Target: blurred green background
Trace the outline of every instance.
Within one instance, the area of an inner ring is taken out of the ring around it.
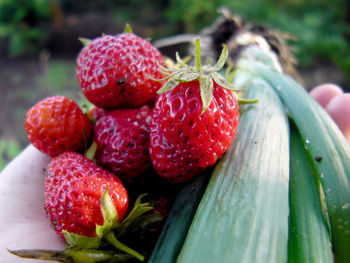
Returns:
[[[349,90],[350,78],[350,2],[343,0],[278,0],[269,1],[257,0],[206,0],[156,0],[152,1],[140,0],[121,1],[59,0],[0,0],[0,88],[1,92],[0,101],[0,169],[28,144],[23,124],[26,112],[36,102],[47,96],[59,94],[80,100],[80,90],[75,77],[75,59],[81,47],[77,37],[93,38],[103,33],[116,34],[122,31],[126,22],[131,24],[136,34],[146,38],[156,39],[181,33],[195,33],[204,27],[209,25],[218,17],[217,8],[223,5],[228,6],[233,13],[238,13],[247,21],[263,24],[295,35],[299,41],[291,43],[296,49],[295,54],[299,62],[298,68],[308,89],[324,82],[335,82],[341,85],[345,90]]]

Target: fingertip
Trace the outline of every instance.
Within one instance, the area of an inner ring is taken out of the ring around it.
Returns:
[[[331,83],[326,83],[317,86],[310,91],[310,96],[314,98],[322,107],[326,107],[330,100],[336,96],[339,95],[343,94],[343,91],[341,87],[335,84]]]
[[[343,93],[332,98],[327,105],[325,109],[328,113],[333,119],[348,141],[350,144],[350,93]]]

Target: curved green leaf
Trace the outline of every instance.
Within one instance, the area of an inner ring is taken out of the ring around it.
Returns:
[[[66,241],[70,246],[85,249],[97,248],[100,246],[101,242],[101,238],[99,237],[88,237],[73,233],[63,230],[63,233]]]
[[[210,75],[215,82],[220,86],[228,90],[235,91],[237,91],[238,90],[234,88],[233,85],[232,85],[220,74],[216,72],[212,72]]]
[[[199,77],[200,89],[200,94],[202,102],[202,109],[201,114],[203,114],[208,108],[211,102],[213,95],[213,83],[212,79],[208,76],[204,75],[202,75]]]
[[[173,80],[175,79],[171,78],[156,92],[159,94],[164,93],[173,89],[180,83],[178,80]]]
[[[229,54],[228,50],[227,45],[223,44],[223,49],[217,62],[213,68],[217,71],[221,70],[224,66],[227,60]]]

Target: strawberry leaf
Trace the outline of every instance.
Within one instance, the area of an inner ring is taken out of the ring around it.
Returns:
[[[183,67],[188,67],[188,65],[183,61],[179,55],[178,51],[177,53],[176,51],[176,60],[179,65]]]
[[[216,72],[211,72],[211,74],[210,75],[213,80],[220,86],[228,90],[235,91],[237,91],[237,89],[236,89],[229,83],[228,82],[223,76]]]
[[[225,79],[230,83],[232,83],[234,77],[235,71],[233,70],[233,66],[231,65],[229,66],[228,66],[225,72]]]
[[[128,233],[136,233],[136,231],[142,240],[142,234],[147,235],[148,235],[149,234],[148,229],[153,228],[152,232],[154,229],[155,223],[159,223],[165,219],[165,216],[157,213],[150,213],[141,216],[131,224],[128,228]],[[147,238],[147,236],[146,235],[146,240]]]
[[[200,85],[200,94],[202,102],[202,110],[201,114],[202,114],[206,111],[210,104],[211,100],[213,96],[213,82],[211,78],[210,77],[205,75],[201,75],[199,79]]]
[[[30,250],[9,250],[10,253],[22,258],[42,260],[46,260],[62,262],[66,263],[79,262],[89,263],[102,262],[128,262],[132,257],[132,255],[115,253],[114,251],[110,251],[85,249],[76,249],[68,248],[61,251],[36,249]]]
[[[162,82],[170,78],[172,76],[169,75],[161,79],[156,79],[150,76],[147,76],[148,78],[154,81],[158,82]]]
[[[159,89],[157,93],[160,94],[171,90],[175,88],[180,82],[176,80],[175,80],[172,78],[171,78],[162,86],[163,87]]]
[[[173,72],[173,69],[168,68],[161,65],[157,59],[156,62],[157,66],[161,69],[163,75],[168,75],[166,76],[170,75],[171,72]]]
[[[129,214],[127,218],[121,223],[121,227],[126,227],[126,228],[137,218],[149,211],[153,209],[154,208],[147,203],[143,203],[136,206],[134,208]]]
[[[172,78],[177,81],[182,82],[189,82],[194,80],[198,78],[199,78],[200,74],[197,72],[180,72],[178,73],[173,75]]]
[[[101,238],[99,237],[88,237],[73,233],[71,233],[65,230],[61,231],[64,235],[66,241],[70,246],[85,249],[97,248],[100,246],[101,242]]]
[[[111,198],[108,193],[108,189],[106,189],[102,195],[101,198],[101,210],[104,220],[104,222],[102,226],[100,225],[96,225],[96,232],[97,236],[101,238],[113,228],[118,227],[119,225],[118,218],[118,214],[113,202]]]
[[[67,258],[64,254],[63,251],[43,250],[38,249],[26,250],[28,249],[25,249],[21,250],[8,250],[10,253],[16,256],[23,258],[41,260],[54,260],[60,262],[69,262]]]
[[[119,227],[117,227],[117,228],[119,235],[120,236],[121,236],[128,232],[128,229],[131,224],[137,219],[144,214],[148,212],[154,208],[148,203],[141,203],[141,199],[147,194],[142,194],[136,200],[133,208],[125,219],[121,222]]]
[[[142,204],[141,202],[143,197],[147,196],[147,193],[146,193],[139,195],[134,204],[134,208],[135,207]]]
[[[115,226],[119,225],[118,218],[119,220],[118,213],[113,202],[113,201],[108,193],[108,189],[109,191],[108,187],[104,192],[101,197],[101,209],[104,220],[106,222],[110,223],[114,226]]]
[[[226,45],[224,43],[223,45],[223,49],[220,56],[218,61],[217,62],[214,66],[213,68],[216,72],[217,71],[221,70],[224,66],[228,57],[228,49]]]
[[[110,231],[112,226],[110,225],[112,224],[105,223],[101,226],[96,224],[96,235],[100,238],[102,238],[106,233]]]

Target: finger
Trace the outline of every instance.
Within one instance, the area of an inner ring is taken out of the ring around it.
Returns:
[[[328,104],[325,109],[333,119],[349,142],[350,144],[350,93],[346,93],[338,95],[332,98]]]
[[[326,107],[330,100],[334,97],[343,93],[343,90],[338,86],[334,84],[328,83],[327,84],[323,84],[318,86],[311,90],[309,94],[323,107]]]

